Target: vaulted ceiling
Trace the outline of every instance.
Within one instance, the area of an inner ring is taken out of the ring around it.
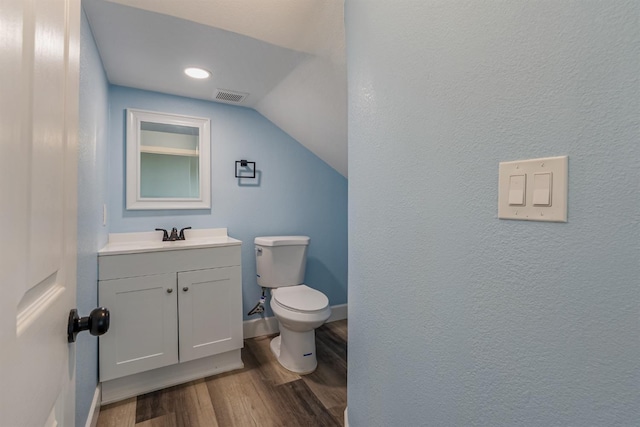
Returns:
[[[239,105],[256,110],[310,150],[341,174],[347,177],[347,103],[343,8],[343,0],[82,0],[109,81],[114,84],[212,101],[219,90],[249,94]],[[205,80],[193,80],[183,74],[186,66],[196,66],[211,70],[212,77]]]

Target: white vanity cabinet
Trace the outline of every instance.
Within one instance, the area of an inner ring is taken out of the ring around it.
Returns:
[[[241,272],[241,242],[227,237],[225,228],[224,235],[198,239],[194,238],[181,241],[149,244],[139,236],[149,234],[156,238],[158,233],[125,233],[138,235],[138,241],[131,242],[119,240],[125,235],[110,235],[110,242],[99,254],[99,281],[98,285],[99,305],[107,307],[111,314],[109,331],[99,338],[99,374],[102,385],[102,402],[107,403],[176,384],[242,367],[240,351],[243,345]]]

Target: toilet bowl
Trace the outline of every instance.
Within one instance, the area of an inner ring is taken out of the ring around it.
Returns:
[[[313,373],[317,366],[315,339],[315,329],[325,323],[331,314],[328,298],[321,292],[302,283],[304,278],[307,248],[311,239],[306,236],[270,236],[255,238],[257,281],[261,287],[271,289],[270,305],[279,325],[280,335],[271,341],[270,347],[280,364],[288,370],[301,374]]]
[[[270,348],[282,366],[291,371],[301,374],[313,373],[317,366],[315,339],[315,329],[325,323],[331,314],[331,308],[327,298],[324,294],[305,285],[273,289],[270,304],[275,316],[279,323],[280,335],[271,341]]]

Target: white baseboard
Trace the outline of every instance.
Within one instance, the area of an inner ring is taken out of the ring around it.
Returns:
[[[278,333],[279,331],[278,323],[275,317],[260,317],[260,318],[249,320],[243,322],[243,333],[245,339]],[[332,311],[331,315],[327,321],[327,323],[340,320],[347,319],[348,315],[348,305],[345,304],[332,306]]]
[[[94,395],[88,415],[85,427],[96,427],[97,425],[100,410],[101,394],[101,386],[102,385],[98,384],[94,393]]]
[[[348,416],[348,407],[346,407],[344,413],[344,427],[349,427]]]
[[[279,332],[278,322],[275,317],[260,317],[260,318],[249,320],[243,322],[243,329],[244,339],[273,334]]]
[[[331,306],[332,310],[332,311],[331,315],[327,321],[327,323],[345,319],[349,318],[348,317],[348,305],[346,304],[342,304],[338,305]]]

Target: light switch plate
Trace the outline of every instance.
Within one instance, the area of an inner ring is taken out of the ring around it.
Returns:
[[[563,156],[505,162],[499,162],[498,217],[504,219],[536,221],[567,222],[568,156]],[[534,188],[534,174],[544,174],[551,173],[551,178],[550,206],[537,206],[533,204]],[[510,178],[515,175],[526,175],[525,202],[524,206],[509,206],[509,188]]]

